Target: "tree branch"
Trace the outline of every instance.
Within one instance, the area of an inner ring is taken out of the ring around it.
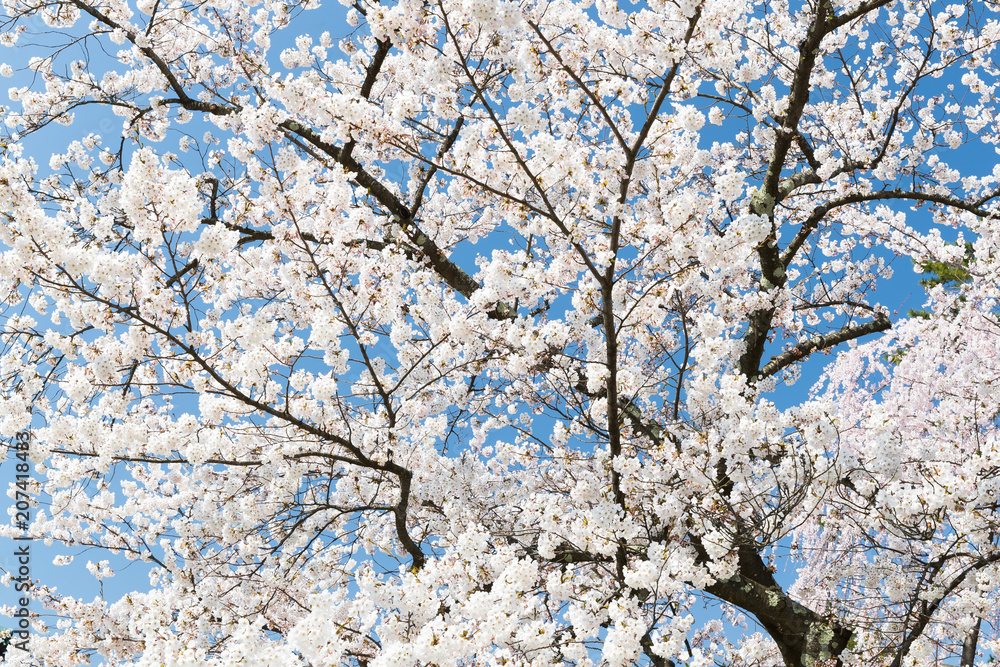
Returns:
[[[760,371],[758,378],[762,379],[773,375],[792,364],[815,352],[825,350],[845,342],[859,338],[863,336],[888,330],[892,325],[891,321],[882,313],[876,313],[875,319],[867,323],[858,326],[848,327],[827,335],[817,335],[772,358]]]
[[[761,623],[778,645],[787,667],[812,667],[832,661],[839,664],[837,657],[846,648],[853,633],[850,629],[825,618],[789,597],[780,587],[767,586],[738,574],[727,579],[718,581],[706,587],[706,591],[753,614]]]

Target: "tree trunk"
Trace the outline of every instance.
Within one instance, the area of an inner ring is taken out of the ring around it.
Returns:
[[[960,667],[974,667],[981,624],[981,619],[979,619],[966,638],[963,645]]]
[[[838,657],[847,646],[852,634],[852,630],[818,614],[789,597],[775,581],[758,554],[750,548],[745,547],[740,550],[740,573],[728,579],[718,581],[705,589],[710,593],[754,615],[779,647],[785,664],[789,667],[816,667],[841,664]]]

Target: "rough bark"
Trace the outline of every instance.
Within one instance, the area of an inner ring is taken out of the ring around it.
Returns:
[[[777,585],[769,586],[737,573],[734,577],[716,582],[707,588],[708,592],[753,614],[777,644],[787,667],[818,667],[822,665],[840,665],[838,657],[848,645],[852,635],[852,631],[830,619],[825,618],[792,599]]]

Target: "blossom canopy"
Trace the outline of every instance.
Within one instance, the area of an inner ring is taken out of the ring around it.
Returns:
[[[995,167],[1000,3],[893,0],[359,0],[341,5],[279,0],[4,0],[0,42],[18,49],[0,73],[11,81],[0,161],[0,340],[0,437],[31,429],[33,537],[64,545],[66,567],[83,551],[100,553],[85,568],[102,583],[129,560],[146,562],[150,579],[127,593],[90,599],[41,580],[30,594],[60,620],[51,628],[36,616],[29,660],[46,665],[501,666],[887,666],[972,664],[1000,647],[1000,446],[996,422],[1000,411],[1000,168]],[[917,267],[939,271],[917,316],[903,315],[897,286]],[[810,391],[786,389],[823,362],[826,371]]]

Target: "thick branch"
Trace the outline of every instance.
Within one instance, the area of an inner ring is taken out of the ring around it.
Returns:
[[[787,269],[807,239],[815,230],[828,213],[837,208],[856,203],[890,200],[922,201],[949,207],[985,218],[994,217],[996,213],[981,207],[989,198],[976,202],[968,202],[953,196],[914,190],[900,190],[882,190],[864,193],[852,193],[829,201],[813,210],[780,256],[780,263],[783,268]]]
[[[852,634],[851,630],[821,616],[791,598],[778,587],[767,586],[738,574],[730,578],[716,582],[705,589],[710,593],[753,614],[776,642],[787,667],[812,667],[834,661],[839,664],[837,658],[847,646]]]
[[[976,623],[964,640],[963,645],[960,667],[974,667],[977,650],[982,619],[977,619]]]
[[[892,323],[883,313],[876,313],[876,319],[864,324],[845,328],[830,334],[815,336],[772,358],[760,371],[759,378],[765,378],[773,375],[781,370],[815,352],[825,350],[846,342],[874,333],[882,332],[891,328]]]
[[[816,5],[816,13],[805,38],[799,47],[799,59],[790,88],[788,108],[783,118],[782,126],[776,134],[771,156],[760,193],[751,204],[752,212],[769,217],[773,216],[774,205],[779,201],[779,181],[788,151],[795,139],[799,122],[809,98],[810,79],[815,65],[821,42],[830,29],[827,24],[828,12],[830,8],[830,0],[820,0]]]
[[[832,30],[836,29],[874,10],[889,4],[896,0],[869,0],[868,2],[864,2],[854,9],[839,15],[832,16],[828,23],[829,28]]]
[[[811,77],[822,40],[829,31],[827,24],[828,13],[831,9],[829,0],[820,0],[816,6],[815,14],[805,38],[799,47],[799,59],[790,88],[788,108],[782,119],[782,125],[776,132],[774,144],[763,183],[750,199],[750,213],[768,218],[771,222],[770,235],[757,249],[762,275],[759,289],[765,293],[780,288],[786,283],[786,273],[781,265],[774,221],[775,205],[793,189],[794,182],[782,182],[781,175],[789,151],[795,140],[799,123],[809,98]],[[774,308],[757,310],[751,314],[746,339],[746,349],[740,360],[740,372],[751,381],[756,377],[774,315]]]
[[[365,170],[351,155],[354,145],[353,140],[341,148],[327,142],[313,129],[293,120],[285,120],[278,125],[290,134],[300,138],[351,172],[355,183],[369,192],[376,201],[394,216],[414,247],[418,248],[438,275],[453,289],[467,298],[480,288],[478,282],[451,260],[443,250],[417,225],[415,220],[419,201],[412,207],[407,207],[400,198],[381,182]],[[242,110],[239,105],[207,103],[191,97],[163,59],[150,47],[141,47],[136,44],[136,36],[129,31],[126,36],[146,57],[150,58],[167,81],[170,88],[177,97],[163,102],[178,105],[187,110],[222,115],[236,114]],[[389,39],[378,42],[378,47],[367,69],[361,92],[362,97],[368,98],[391,46]],[[119,28],[118,24],[98,10],[79,0],[71,0],[78,8],[112,29]],[[511,308],[505,304],[500,304],[489,314],[492,318],[507,318],[511,316]],[[455,141],[460,122],[446,142],[448,146]],[[254,236],[250,240],[264,239],[267,232],[258,232],[261,236]]]
[[[653,639],[648,631],[643,637],[640,642],[643,652],[647,657],[653,667],[675,667],[674,661],[660,656],[655,653],[653,649]]]
[[[377,41],[378,47],[372,58],[367,68],[365,80],[363,81],[360,92],[360,96],[364,99],[369,99],[372,89],[387,55],[391,47],[391,41],[387,38],[382,40]],[[350,157],[355,145],[353,138],[343,147],[342,156],[345,158]]]

